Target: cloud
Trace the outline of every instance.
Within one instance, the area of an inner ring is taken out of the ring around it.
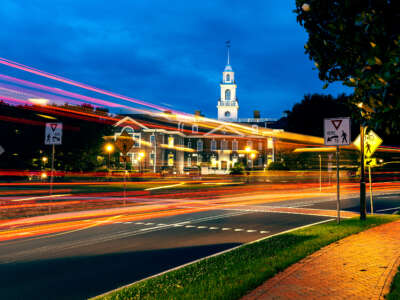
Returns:
[[[237,75],[241,117],[251,116],[252,109],[259,109],[272,116],[280,116],[282,111],[288,109],[306,93],[321,92],[322,83],[318,79],[316,71],[312,70],[313,65],[304,53],[303,46],[308,36],[296,22],[293,3],[286,1],[267,2],[263,0],[252,1],[250,5],[240,0],[208,1],[155,0],[149,1],[73,1],[61,0],[55,1],[43,0],[39,1],[3,0],[0,9],[0,27],[8,29],[0,31],[3,57],[78,81],[157,104],[170,103],[177,109],[190,112],[200,108],[207,116],[215,117],[221,76],[226,60],[225,40],[232,40],[232,65]],[[0,72],[15,72],[2,67]],[[331,92],[345,90],[339,87]]]

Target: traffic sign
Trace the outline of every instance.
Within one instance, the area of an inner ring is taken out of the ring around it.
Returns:
[[[324,144],[332,146],[349,145],[351,140],[350,133],[350,118],[334,118],[324,119]]]
[[[62,123],[46,123],[45,132],[45,145],[61,145],[62,143]]]
[[[367,157],[371,157],[376,150],[381,144],[383,141],[374,131],[370,130],[368,133],[365,133],[364,138],[364,155]],[[359,135],[354,142],[354,144],[360,151],[361,149],[361,139],[360,135]],[[366,128],[365,127],[365,132],[366,132]]]

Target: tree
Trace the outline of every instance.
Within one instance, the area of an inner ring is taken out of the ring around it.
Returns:
[[[323,137],[323,122],[324,118],[345,117],[350,116],[351,112],[349,108],[349,97],[343,94],[335,98],[330,95],[311,94],[313,95],[305,95],[300,103],[296,103],[290,111],[286,111],[285,124],[284,128],[286,131],[309,135]]]
[[[314,62],[319,71],[319,78],[325,82],[325,86],[334,81],[341,81],[346,85],[354,88],[354,96],[352,100],[354,104],[362,103],[364,112],[369,116],[363,119],[366,124],[372,128],[385,130],[387,134],[400,132],[400,125],[398,118],[400,111],[400,26],[398,25],[400,17],[400,5],[398,0],[296,0],[296,6],[297,20],[309,34],[309,38],[305,46],[306,52]]]

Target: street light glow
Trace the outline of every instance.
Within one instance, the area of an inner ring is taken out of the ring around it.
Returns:
[[[114,146],[112,144],[108,143],[107,145],[106,143],[105,150],[109,153],[113,152],[114,148]]]

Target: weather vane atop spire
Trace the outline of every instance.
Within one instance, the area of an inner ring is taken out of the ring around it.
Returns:
[[[229,48],[230,50],[230,45],[231,41],[229,40],[226,41],[227,53],[227,65],[230,65],[230,52]]]

